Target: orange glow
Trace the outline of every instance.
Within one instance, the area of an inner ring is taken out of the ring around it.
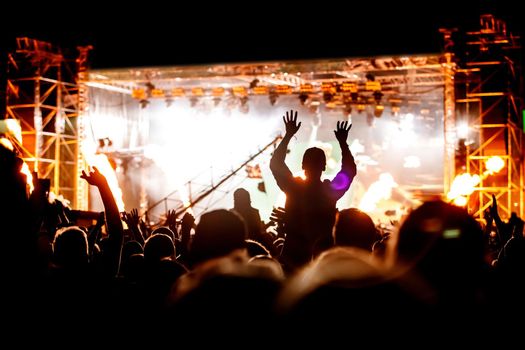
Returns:
[[[8,149],[12,151],[14,150],[14,147],[10,140],[6,138],[2,137],[1,139],[0,137],[0,144],[1,144]]]
[[[24,161],[21,171],[19,172],[25,175],[26,175],[26,182],[29,189],[29,193],[31,194],[33,192],[34,188],[33,181],[33,177],[28,165]]]
[[[292,92],[292,87],[287,85],[278,85],[276,88],[276,92],[279,94],[291,94]]]
[[[382,200],[387,200],[391,198],[392,193],[392,189],[397,187],[398,185],[394,180],[390,173],[382,173],[377,181],[371,184],[367,191],[362,198],[359,205],[359,209],[365,212],[373,212],[377,208],[377,204]]]
[[[341,88],[343,92],[357,93],[358,91],[358,87],[356,83],[344,82]]]
[[[33,192],[34,188],[33,181],[33,177],[28,165],[24,162],[20,171],[20,173],[26,175],[26,182],[29,190],[29,194]],[[12,143],[9,139],[3,137],[1,138],[0,139],[0,144],[1,144],[8,149],[12,151],[14,151],[14,147]]]
[[[300,87],[300,92],[303,93],[313,93],[313,85],[311,84],[302,84]]]
[[[219,97],[223,96],[225,91],[224,88],[220,87],[217,87],[212,89],[212,95],[215,97]]]
[[[256,86],[253,90],[254,94],[259,95],[261,95],[268,94],[269,90],[267,86]]]
[[[481,179],[479,175],[473,175],[466,173],[462,173],[464,174],[457,175],[453,181],[451,188],[447,195],[447,199],[451,201],[454,204],[460,206],[465,206],[468,201],[467,197],[475,191],[475,187],[480,183]]]
[[[145,99],[146,97],[146,93],[144,89],[140,88],[136,89],[133,89],[132,92],[132,97],[136,99]]]
[[[82,151],[88,165],[92,167],[95,166],[106,179],[115,200],[118,208],[120,212],[125,211],[125,206],[123,200],[122,190],[120,188],[115,171],[111,165],[109,160],[105,154],[96,153],[94,144],[84,140]]]
[[[481,177],[478,175],[471,175],[467,173],[461,174],[456,176],[446,197],[454,204],[458,206],[466,206],[468,202],[468,198],[467,197],[475,191],[477,185],[489,176],[497,173],[503,169],[505,165],[505,161],[499,156],[492,156],[485,161],[486,171],[484,171]]]
[[[485,165],[487,169],[488,174],[491,175],[497,173],[503,169],[505,165],[504,161],[501,157],[497,156],[492,156],[486,160]]]
[[[164,94],[164,90],[160,89],[152,89],[151,94],[152,97],[157,98],[164,97],[165,93]]]
[[[185,95],[185,90],[182,88],[173,88],[171,92],[172,96],[177,97],[181,97]]]
[[[235,86],[237,87],[233,87],[232,91],[235,96],[242,97],[247,96],[247,91],[245,87],[241,86]]]
[[[204,95],[204,91],[203,88],[199,87],[195,87],[193,88],[192,89],[192,95],[197,96],[202,96]]]

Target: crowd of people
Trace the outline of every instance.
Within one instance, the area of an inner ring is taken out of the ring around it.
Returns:
[[[286,133],[272,156],[270,167],[279,187],[288,195],[285,207],[276,209],[268,223],[262,222],[257,209],[252,207],[249,192],[241,188],[234,192],[234,208],[208,211],[197,221],[189,212],[179,221],[171,210],[162,226],[149,227],[136,210],[120,214],[105,177],[95,168],[82,174],[83,180],[98,188],[105,210],[90,227],[78,226],[67,207],[56,201],[50,204],[46,182],[35,177],[33,193],[28,194],[25,175],[21,174],[22,160],[12,151],[0,146],[0,176],[2,199],[2,225],[5,310],[9,310],[10,324],[25,330],[37,328],[45,335],[61,329],[88,337],[98,334],[124,335],[129,340],[142,338],[181,341],[197,330],[203,336],[191,338],[193,344],[207,344],[207,334],[251,334],[253,341],[271,342],[273,338],[308,342],[312,339],[351,339],[377,334],[399,335],[400,330],[439,339],[448,334],[464,334],[466,323],[478,330],[499,325],[504,317],[520,317],[524,308],[525,241],[522,220],[514,213],[506,223],[499,218],[496,196],[481,224],[463,209],[439,200],[429,201],[412,210],[392,234],[384,235],[367,214],[355,208],[337,210],[336,203],[350,187],[358,170],[346,140],[352,125],[339,121],[334,132],[342,153],[341,169],[332,180],[321,180],[326,163],[324,151],[316,147],[305,151],[302,164],[306,178],[294,178],[285,161],[290,140],[301,126],[295,111],[289,111],[283,118]]]

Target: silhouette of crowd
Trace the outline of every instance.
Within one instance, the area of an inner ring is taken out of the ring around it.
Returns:
[[[439,200],[429,201],[411,211],[391,234],[379,230],[367,214],[355,208],[337,210],[336,203],[350,187],[358,171],[347,142],[351,124],[338,121],[334,133],[341,150],[341,168],[332,180],[321,180],[326,164],[325,151],[314,147],[305,151],[302,164],[306,179],[294,177],[285,162],[288,144],[301,125],[297,120],[297,112],[290,111],[283,117],[286,133],[272,156],[270,167],[279,187],[288,196],[284,208],[275,208],[269,223],[262,222],[257,208],[252,207],[249,192],[241,188],[234,191],[234,207],[206,212],[197,222],[189,212],[179,221],[173,211],[168,212],[163,226],[150,227],[135,210],[120,214],[105,177],[96,168],[82,174],[82,179],[98,189],[105,209],[88,228],[77,224],[70,209],[57,200],[50,202],[48,180],[34,178],[34,191],[28,195],[25,175],[21,174],[22,160],[12,151],[0,145],[1,216],[3,252],[3,313],[10,325],[19,331],[56,339],[65,335],[81,337],[146,342],[169,340],[173,345],[187,340],[194,346],[209,344],[233,344],[239,334],[249,334],[253,343],[259,339],[268,345],[308,343],[312,340],[353,342],[356,338],[374,342],[382,336],[402,342],[422,335],[430,342],[467,334],[480,338],[485,330],[491,334],[504,334],[520,323],[524,311],[525,241],[523,232],[524,222],[514,213],[506,223],[499,218],[496,196],[480,223],[465,210]]]

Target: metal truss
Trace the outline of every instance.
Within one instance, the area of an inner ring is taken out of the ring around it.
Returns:
[[[68,62],[59,50],[48,43],[27,38],[17,38],[16,51],[8,55],[8,67],[6,101],[6,118],[17,120],[21,128],[21,138],[8,135],[23,159],[29,166],[30,170],[38,173],[39,178],[47,178],[51,180],[51,191],[69,200],[72,206],[76,207],[77,175],[77,166],[79,139],[77,130],[78,114],[77,106],[78,86],[75,81],[74,70],[70,69]]]
[[[465,69],[458,70],[457,81],[459,82],[458,89],[462,94],[456,99],[457,111],[469,124],[471,131],[467,144],[466,171],[472,175],[477,174],[481,180],[468,202],[468,209],[477,218],[482,218],[484,211],[492,204],[492,193],[497,197],[501,217],[508,219],[513,211],[523,218],[524,212],[524,181],[523,124],[521,117],[523,106],[522,78],[517,38],[507,32],[505,23],[489,15],[482,15],[481,20],[481,27],[479,31],[467,33]],[[486,171],[485,163],[491,156],[499,156],[504,160],[505,166],[499,173],[489,175]]]

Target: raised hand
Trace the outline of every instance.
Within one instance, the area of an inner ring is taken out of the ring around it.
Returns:
[[[84,179],[91,185],[99,187],[103,185],[107,184],[107,182],[106,178],[102,175],[97,168],[98,167],[92,167],[93,170],[89,172],[89,174],[86,173],[83,169],[82,174],[80,177]]]
[[[347,121],[341,121],[343,122],[338,121],[336,130],[334,130],[334,134],[335,134],[337,140],[341,143],[346,143],[346,142],[350,128],[351,130],[352,125]]]
[[[286,112],[286,116],[283,116],[283,120],[285,124],[286,130],[286,135],[291,136],[293,136],[299,129],[301,125],[301,122],[297,123],[297,111],[290,110],[290,112]]]
[[[498,209],[496,197],[493,193],[492,196],[492,205],[488,208],[490,208],[490,213],[492,217],[492,218],[496,218],[497,215],[498,217]]]
[[[165,225],[169,227],[175,234],[177,236],[178,236],[177,223],[176,215],[176,211],[174,210],[168,210],[167,214],[166,215],[166,220]]]
[[[128,213],[124,212],[123,218],[126,223],[131,227],[138,227],[140,218],[139,220],[138,210],[135,208],[134,208]]]

